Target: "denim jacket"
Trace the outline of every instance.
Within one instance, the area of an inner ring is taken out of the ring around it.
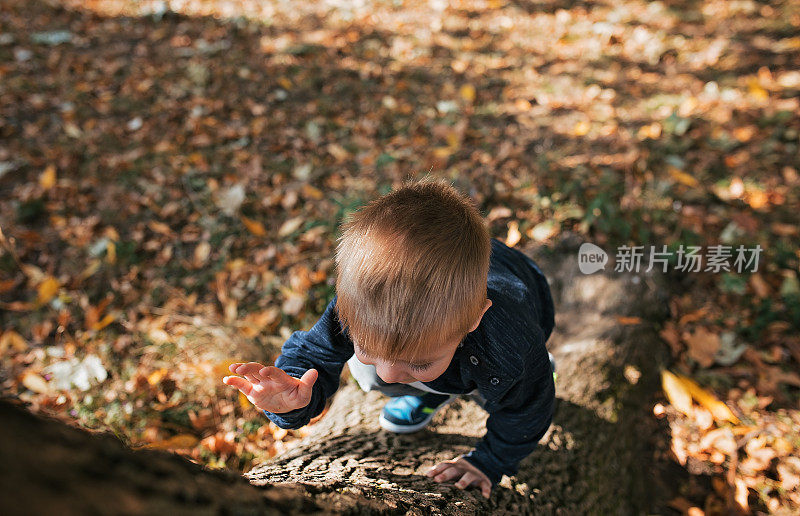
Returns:
[[[492,239],[487,289],[487,297],[493,301],[476,330],[468,334],[457,349],[449,366],[443,374],[426,385],[437,391],[459,394],[468,393],[476,389],[485,400],[484,408],[489,414],[484,437],[465,458],[488,476],[494,485],[502,476],[515,474],[520,461],[531,453],[551,423],[554,404],[555,390],[545,343],[554,328],[554,307],[547,280],[535,262],[519,251],[508,247],[497,239]],[[282,428],[297,428],[306,424],[323,410],[326,400],[338,390],[340,374],[344,364],[354,353],[352,341],[347,332],[343,332],[337,316],[334,296],[320,318],[309,331],[295,331],[285,343],[275,365],[290,375],[298,378],[311,367],[319,371],[310,403],[305,407],[281,414],[265,412],[268,418]]]

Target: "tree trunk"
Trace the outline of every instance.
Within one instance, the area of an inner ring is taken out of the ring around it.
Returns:
[[[326,416],[312,428],[312,433],[287,453],[257,467],[245,475],[252,485],[234,473],[209,470],[166,452],[127,450],[119,440],[108,434],[96,435],[30,414],[8,403],[0,403],[0,514],[82,514],[105,513],[142,514],[307,514],[331,512],[397,514],[638,513],[659,510],[652,440],[659,433],[647,410],[657,386],[659,366],[667,357],[653,323],[667,313],[663,286],[658,275],[615,274],[611,271],[582,276],[577,266],[577,240],[565,239],[552,251],[541,249],[530,252],[550,280],[556,307],[556,328],[547,345],[557,360],[557,407],[554,422],[538,449],[525,460],[515,478],[505,478],[487,501],[475,490],[463,492],[450,485],[436,484],[423,475],[435,463],[469,451],[484,432],[486,414],[472,401],[458,400],[438,414],[430,428],[412,435],[397,435],[381,430],[376,419],[385,400],[378,392],[362,393],[351,380],[337,393]],[[641,317],[640,324],[621,324],[618,316]]]
[[[386,398],[376,392],[362,393],[352,381],[336,395],[326,417],[312,427],[312,433],[293,450],[248,472],[246,476],[254,485],[281,484],[303,484],[316,492],[318,497],[349,493],[357,500],[372,500],[372,508],[403,514],[542,513],[584,514],[641,513],[660,505],[652,496],[655,469],[652,438],[659,432],[647,410],[658,383],[658,369],[668,357],[653,324],[668,313],[662,278],[655,274],[618,274],[608,271],[585,276],[578,269],[576,239],[564,239],[555,250],[541,249],[529,252],[549,278],[556,307],[556,327],[547,347],[557,359],[557,407],[553,424],[537,450],[522,463],[518,476],[504,479],[487,502],[476,490],[463,492],[450,485],[438,485],[423,475],[433,464],[469,451],[485,431],[486,414],[472,401],[459,400],[438,414],[428,429],[409,435],[399,435],[380,430],[377,417]],[[640,324],[629,324],[636,319],[617,319],[622,316],[642,318]],[[339,508],[358,509],[362,507],[342,504]]]

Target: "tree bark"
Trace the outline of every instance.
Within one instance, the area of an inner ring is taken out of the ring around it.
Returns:
[[[33,415],[8,403],[0,403],[0,513],[9,515],[37,513],[46,514],[313,514],[317,513],[386,514],[531,514],[632,514],[659,510],[662,502],[653,454],[654,436],[663,435],[647,411],[658,384],[658,370],[668,357],[653,325],[666,314],[663,280],[658,274],[615,274],[611,270],[583,276],[577,267],[578,240],[568,237],[552,250],[541,248],[529,251],[550,280],[556,307],[556,328],[547,345],[557,360],[557,408],[552,427],[515,477],[505,478],[487,501],[475,490],[465,491],[432,482],[423,473],[434,464],[470,451],[485,430],[486,414],[473,402],[459,399],[438,415],[428,429],[406,436],[381,431],[376,419],[385,400],[378,392],[362,393],[351,380],[337,393],[328,412],[305,439],[283,455],[257,467],[245,475],[248,481],[231,472],[211,471],[175,455],[157,451],[129,450],[111,434],[96,435]],[[642,318],[639,324],[620,324],[620,316]]]
[[[473,402],[460,399],[438,414],[428,429],[411,435],[399,435],[380,430],[377,417],[386,398],[376,392],[364,393],[351,381],[337,393],[326,417],[312,427],[312,433],[292,451],[252,470],[245,476],[255,485],[282,484],[307,486],[323,497],[345,492],[355,496],[354,500],[372,500],[371,508],[404,514],[517,514],[538,513],[581,514],[633,514],[651,510],[658,505],[653,447],[658,428],[649,413],[651,397],[658,387],[658,370],[668,357],[654,325],[668,313],[663,279],[659,274],[618,274],[610,270],[584,276],[578,269],[577,252],[580,241],[566,237],[553,251],[543,248],[528,251],[549,278],[556,307],[556,328],[547,346],[557,359],[557,407],[553,424],[536,451],[523,462],[515,478],[505,478],[487,501],[475,490],[463,492],[450,485],[438,485],[423,475],[433,464],[468,452],[485,431],[486,414]],[[359,506],[341,505],[337,508],[359,510]],[[618,317],[641,318],[641,324],[630,324],[635,320]]]

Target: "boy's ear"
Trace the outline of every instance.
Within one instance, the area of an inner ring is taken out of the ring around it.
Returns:
[[[475,330],[479,325],[482,318],[485,313],[490,307],[492,305],[492,301],[489,299],[487,299],[483,309],[480,315],[477,319],[473,326],[469,331],[471,332]]]

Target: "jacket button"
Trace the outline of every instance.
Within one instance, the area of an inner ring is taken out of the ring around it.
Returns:
[[[470,362],[474,365],[478,365],[479,364],[479,360],[473,355],[469,357]]]
[[[499,384],[499,380],[500,381],[497,377],[493,377],[490,379],[490,383],[493,385],[495,385]]]

